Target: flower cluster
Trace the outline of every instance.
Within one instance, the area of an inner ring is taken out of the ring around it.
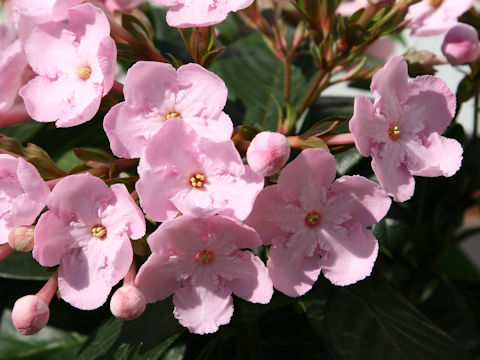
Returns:
[[[93,310],[105,304],[113,287],[123,279],[123,284],[112,297],[110,305],[114,315],[128,320],[141,316],[146,304],[160,301],[173,294],[174,316],[192,332],[202,334],[216,332],[220,326],[229,323],[233,313],[233,294],[252,303],[268,304],[275,289],[293,298],[306,294],[322,273],[333,285],[346,286],[370,276],[380,247],[370,228],[388,214],[392,198],[398,202],[409,200],[414,192],[414,176],[453,176],[461,166],[462,148],[457,141],[441,136],[456,112],[456,97],[440,79],[426,74],[409,81],[406,59],[393,56],[372,78],[373,105],[367,97],[356,96],[349,134],[326,134],[315,128],[309,136],[286,136],[289,130],[281,132],[259,132],[242,142],[225,110],[228,91],[223,79],[199,64],[170,64],[147,44],[134,40],[131,47],[163,61],[136,61],[127,71],[124,85],[115,82],[116,40],[127,43],[130,37],[119,31],[111,12],[138,7],[143,2],[113,0],[93,3],[69,0],[31,2],[11,0],[16,20],[0,29],[0,86],[0,113],[22,111],[38,122],[55,122],[56,127],[71,127],[90,121],[99,111],[103,97],[115,93],[106,103],[103,124],[111,152],[121,160],[106,156],[100,161],[45,182],[26,155],[0,154],[0,245],[8,241],[14,249],[33,249],[33,257],[41,266],[57,268],[53,277],[38,294],[19,299],[13,313],[14,323],[23,334],[38,332],[48,322],[49,304],[57,288],[61,298],[78,309]],[[247,8],[253,1],[219,1],[157,0],[159,4],[170,6],[165,19],[171,27],[206,27],[224,20],[229,12]],[[362,155],[372,157],[372,167],[379,184],[360,175],[336,177],[336,162],[328,146],[354,144]],[[424,1],[411,7],[406,20],[415,33],[425,35],[435,31],[437,12],[450,10],[450,0],[434,8]],[[134,241],[145,238],[152,254],[141,265]],[[457,63],[476,61],[479,54],[478,41],[470,34],[474,49],[468,48]],[[343,17],[373,4],[355,1],[336,9]],[[455,34],[448,33],[444,52],[454,53]],[[453,21],[472,4],[466,3],[449,13]],[[262,258],[255,249],[262,246],[268,249],[268,257]],[[148,234],[146,219],[157,229]],[[95,167],[108,169],[98,175]],[[28,240],[33,246],[22,245]]]

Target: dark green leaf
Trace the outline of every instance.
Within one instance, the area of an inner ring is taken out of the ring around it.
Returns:
[[[45,267],[43,267],[34,260],[31,253],[25,253],[15,252],[0,262],[0,277],[5,278],[24,280],[48,280],[52,274],[47,271]]]
[[[434,359],[457,360],[470,359],[469,354],[455,341],[446,334],[399,294],[383,282],[368,279],[348,287],[336,287],[326,282],[318,283],[300,303],[313,329],[328,343],[339,359],[362,359],[417,360]]]
[[[31,121],[9,126],[1,129],[0,132],[7,136],[16,138],[19,142],[24,143],[28,141],[39,131],[43,128],[45,124],[43,123],[31,120]]]
[[[47,326],[38,333],[31,336],[24,336],[17,332],[11,321],[11,314],[10,310],[4,310],[1,317],[0,326],[0,360],[18,360],[22,359],[29,360],[52,360],[73,359],[80,347],[85,341],[85,337],[76,333],[71,333]]]
[[[93,335],[89,337],[86,344],[78,356],[78,360],[109,359],[157,359],[167,351],[184,330],[173,317],[172,305],[169,299],[160,302],[148,305],[144,314],[139,318],[135,320],[127,322],[114,318],[107,320],[105,324],[98,328]]]
[[[247,110],[242,123],[252,125],[262,130],[271,130],[276,131],[281,108],[283,93],[283,65],[269,50],[261,35],[255,34],[236,42],[230,46],[212,63],[210,70],[218,74],[225,82],[229,92],[228,96],[231,101],[240,100]],[[292,74],[291,103],[296,105],[306,89],[306,82],[299,68],[292,66]]]

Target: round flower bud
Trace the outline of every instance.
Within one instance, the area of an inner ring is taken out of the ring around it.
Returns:
[[[288,160],[290,153],[290,146],[286,137],[280,133],[268,132],[261,132],[254,137],[247,151],[246,157],[250,168],[255,172],[264,176],[270,176],[277,172]]]
[[[478,38],[478,34],[476,29],[470,25],[462,23],[459,23],[451,28],[446,34],[441,47],[443,53],[451,65],[458,65],[472,62],[478,59],[480,55],[480,44]]]
[[[45,327],[49,319],[50,311],[48,306],[43,299],[36,295],[27,295],[17,300],[12,311],[12,320],[17,331],[24,335],[31,335],[35,334]]]
[[[145,298],[143,294],[136,286],[130,285],[126,285],[116,290],[111,299],[110,304],[110,308],[113,315],[118,318],[125,320],[132,320],[138,318],[144,312],[146,307],[146,303]]]
[[[16,251],[21,252],[29,252],[33,250],[34,242],[34,226],[19,226],[12,230],[9,234],[8,238],[8,242],[11,248]]]

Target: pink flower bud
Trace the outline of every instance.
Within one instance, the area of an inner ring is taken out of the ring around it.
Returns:
[[[40,296],[34,295],[27,295],[17,300],[12,311],[12,320],[15,327],[18,331],[24,335],[31,335],[35,334],[45,327],[49,319],[50,311],[47,304]]]
[[[137,318],[142,315],[145,310],[146,306],[146,302],[145,298],[143,294],[136,286],[130,285],[125,285],[116,290],[111,299],[110,304],[110,308],[113,315],[118,318],[126,320],[132,320]]]
[[[19,226],[12,230],[9,234],[8,238],[8,242],[11,248],[16,251],[21,252],[29,252],[33,250],[34,242],[34,226]]]
[[[478,39],[478,34],[476,29],[470,25],[462,23],[459,23],[451,28],[446,34],[441,47],[443,53],[451,65],[458,65],[472,62],[478,59],[480,55],[480,43]]]
[[[261,132],[254,137],[247,151],[247,160],[250,167],[253,171],[264,176],[268,176],[272,175],[280,169],[288,160],[290,153],[290,146],[286,137],[280,133],[268,132]]]

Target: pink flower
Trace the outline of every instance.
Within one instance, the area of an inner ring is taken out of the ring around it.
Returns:
[[[80,0],[11,0],[13,5],[14,10],[23,15],[32,19],[35,23],[40,24],[51,22],[58,22],[67,19],[68,15],[68,9],[83,2]]]
[[[478,32],[473,26],[463,23],[459,23],[451,28],[446,34],[441,47],[443,53],[451,64],[458,65],[476,61],[480,56],[480,43],[478,39]]]
[[[45,206],[50,191],[47,185],[43,180],[35,167],[21,158],[16,158],[12,156],[4,154],[0,154],[0,244],[6,244],[10,231],[19,226],[33,224],[38,216]]]
[[[254,137],[248,148],[246,156],[250,168],[255,172],[263,176],[270,176],[277,172],[287,161],[290,155],[290,146],[286,137],[282,133],[266,132],[261,132]]]
[[[109,36],[110,28],[107,18],[101,10],[87,3],[69,9],[69,24],[63,23],[50,23],[37,26],[32,32],[25,46],[28,62],[38,75],[19,90],[24,100],[27,110],[34,120],[45,122],[56,121],[57,127],[69,127],[83,123],[91,119],[98,110],[102,96],[108,93],[113,84],[116,59],[116,48],[113,39]]]
[[[231,219],[220,216],[205,218],[196,218],[188,216],[182,216],[176,219],[165,222],[147,239],[153,253],[140,269],[135,282],[149,303],[164,299],[174,292],[173,302],[175,306],[174,314],[181,324],[194,333],[202,334],[216,332],[219,326],[229,322],[233,312],[232,292],[236,295],[251,302],[264,304],[269,302],[273,292],[272,283],[263,262],[251,252],[239,249],[254,248],[261,244],[257,234],[253,229]]]
[[[63,299],[79,309],[89,310],[97,308],[105,302],[112,287],[125,276],[131,264],[133,255],[130,238],[137,239],[145,234],[145,218],[123,184],[114,184],[110,188],[101,180],[87,173],[65,177],[57,183],[47,200],[49,210],[41,216],[35,229],[35,242],[32,256],[43,266],[54,266],[59,264],[58,280],[60,293]]]
[[[458,22],[457,18],[473,6],[473,0],[423,0],[413,5],[408,8],[408,12],[405,19],[408,23],[407,26],[412,29],[412,35],[417,36],[428,36],[441,34],[446,32]]]
[[[142,0],[99,0],[104,3],[105,3],[105,6],[112,12],[119,10],[121,10],[132,9],[137,7],[144,1]]]
[[[172,118],[166,122],[162,129],[153,136],[147,146],[138,168],[140,179],[135,185],[139,196],[141,205],[147,215],[157,221],[163,221],[174,218],[180,212],[184,214],[204,217],[220,213],[229,216],[233,216],[241,220],[247,216],[251,209],[255,197],[263,187],[264,180],[262,176],[254,173],[244,165],[232,141],[215,142],[205,138],[200,138],[190,126],[180,119]]]
[[[33,75],[32,71],[29,69],[26,57],[21,42],[18,38],[14,25],[9,23],[0,24],[0,114],[12,114],[25,112],[25,107],[22,98],[18,96],[18,92],[21,86],[29,80]],[[4,119],[0,124],[1,127],[5,121]]]
[[[176,70],[169,64],[163,63],[139,61],[128,70],[124,89],[125,101],[112,107],[105,117],[104,126],[113,153],[118,156],[128,158],[140,157],[148,141],[163,125],[170,118],[180,118],[191,125],[201,135],[212,139],[225,140],[230,139],[233,129],[233,125],[229,117],[222,110],[226,104],[227,96],[227,89],[224,83],[218,76],[196,64],[187,64]]]
[[[360,153],[365,156],[372,156],[372,167],[383,189],[397,201],[406,201],[413,195],[415,184],[413,175],[432,177],[439,176],[453,176],[461,165],[463,151],[461,145],[455,140],[440,136],[450,123],[455,113],[456,98],[443,81],[433,76],[420,76],[409,82],[406,61],[401,57],[393,57],[374,75],[371,87],[375,100],[373,106],[367,97],[356,96],[354,106],[354,115],[350,122],[350,129],[354,137],[356,145]]]
[[[370,274],[378,252],[378,244],[371,231],[366,229],[385,216],[392,201],[375,183],[360,176],[344,176],[332,183],[336,172],[334,156],[321,149],[309,149],[304,151],[283,169],[278,180],[278,184],[266,187],[257,197],[252,211],[244,223],[257,230],[264,244],[272,244],[267,265],[275,288],[290,296],[300,296],[310,290],[321,272],[335,285],[347,285],[357,282]]]
[[[188,27],[205,26],[213,25],[221,22],[226,19],[229,12],[234,12],[247,7],[253,3],[253,0],[197,0],[193,1],[189,0],[153,0],[153,2],[166,6],[172,6],[167,13],[166,19],[168,24],[173,27],[184,28]]]

